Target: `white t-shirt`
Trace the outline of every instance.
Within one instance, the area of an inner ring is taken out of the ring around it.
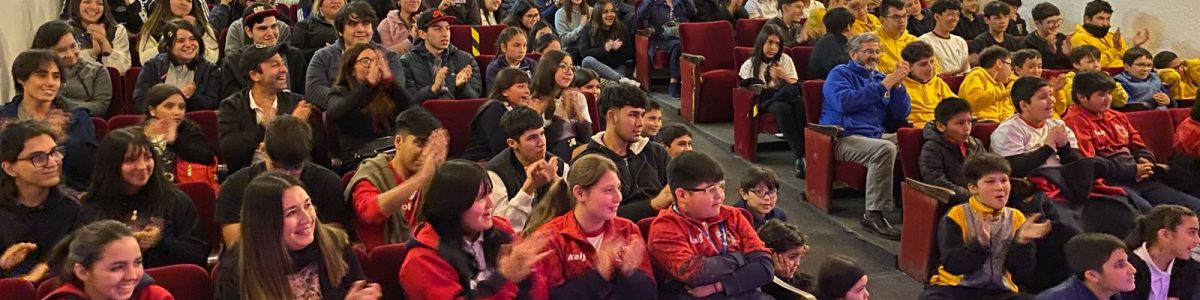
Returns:
[[[1174,259],[1169,262],[1164,270],[1155,264],[1148,252],[1146,242],[1140,247],[1133,252],[1146,263],[1151,277],[1150,284],[1150,294],[1148,299],[1153,300],[1163,300],[1167,299],[1167,295],[1170,284],[1171,274],[1173,267]]]
[[[964,39],[958,36],[951,34],[949,38],[942,38],[931,32],[921,35],[918,39],[927,43],[933,48],[935,56],[939,62],[942,72],[952,72],[961,68],[968,63],[969,48]],[[957,73],[949,75],[961,75],[961,73]],[[964,72],[970,68],[963,68]]]
[[[991,135],[991,147],[993,152],[1005,157],[1029,153],[1036,150],[1044,145],[1044,140],[1054,126],[1062,126],[1066,128],[1069,143],[1071,147],[1078,148],[1078,142],[1072,130],[1062,121],[1058,119],[1049,119],[1039,128],[1035,128],[1023,120],[1016,114],[1005,119]],[[1062,165],[1058,155],[1052,155],[1039,167],[1057,167]]]
[[[595,248],[593,249],[600,249],[600,245],[601,245],[604,238],[604,234],[603,233],[593,237],[585,237],[589,243],[590,244]]]
[[[741,79],[755,78],[764,79],[770,67],[765,62],[759,70],[759,74],[755,75],[753,73],[752,59],[747,59],[741,66],[738,74]],[[790,57],[785,53],[780,53],[781,57],[777,63],[783,70],[786,76],[790,78],[798,78],[797,72],[795,68],[795,65]],[[774,80],[771,82],[767,82],[767,87],[776,87],[780,85]]]
[[[818,9],[824,9],[826,8],[824,4],[819,1],[810,1],[810,4],[804,9],[803,13],[805,17],[806,18],[811,15],[812,15],[812,12]]]
[[[777,0],[749,0],[745,3],[744,7],[751,19],[769,19],[777,17],[779,15],[779,11],[777,8]]]

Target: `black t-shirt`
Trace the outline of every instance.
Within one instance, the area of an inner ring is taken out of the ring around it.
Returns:
[[[35,243],[38,247],[25,261],[10,270],[0,270],[0,277],[13,274],[24,275],[38,262],[44,261],[46,256],[59,240],[68,235],[76,228],[76,218],[80,209],[79,203],[67,197],[57,188],[52,188],[46,199],[39,207],[26,207],[20,204],[16,204],[18,200],[4,197],[0,201],[8,202],[0,207],[0,249],[7,249],[14,244],[18,243],[29,242]]]
[[[1020,51],[1023,47],[1023,43],[1021,38],[1004,32],[1004,42],[999,42],[994,39],[990,33],[985,32],[975,37],[969,44],[969,53],[976,54],[980,53],[985,48],[996,45],[1000,46],[1011,52]]]
[[[1041,54],[1043,63],[1043,68],[1050,69],[1059,69],[1061,70],[1072,69],[1072,65],[1069,59],[1068,54],[1061,51],[1060,47],[1067,38],[1066,34],[1058,33],[1052,38],[1053,44],[1047,39],[1040,37],[1035,31],[1028,35],[1023,40],[1024,48],[1035,49]]]
[[[965,15],[960,17],[960,20],[952,32],[952,34],[968,39],[983,33],[987,33],[988,29],[987,25],[982,15],[975,15],[972,20],[968,20]]]
[[[349,207],[344,196],[340,177],[332,171],[318,165],[309,162],[305,162],[299,178],[316,207],[318,218],[324,223],[339,223],[346,227],[350,225]],[[214,216],[214,222],[223,225],[227,224],[240,223],[240,215],[244,192],[247,185],[254,178],[267,171],[265,163],[258,163],[241,170],[229,176],[221,186],[217,199]]]

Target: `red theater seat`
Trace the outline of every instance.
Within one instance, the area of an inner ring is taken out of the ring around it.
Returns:
[[[369,279],[373,282],[379,283],[383,293],[383,299],[392,300],[405,298],[404,292],[399,282],[399,276],[400,270],[405,258],[407,249],[404,244],[390,244],[377,247],[371,250],[368,256],[368,263],[364,263],[364,271]]]
[[[867,168],[859,164],[848,162],[839,162],[834,159],[834,149],[842,131],[839,127],[817,125],[824,102],[822,88],[825,80],[810,80],[803,83],[805,98],[806,117],[811,124],[804,131],[806,143],[805,158],[807,163],[805,200],[821,211],[828,212],[832,198],[832,189],[834,181],[840,181],[852,188],[859,190],[865,190]]]
[[[801,82],[808,80],[817,79],[823,80],[825,78],[809,78],[807,70],[812,52],[813,52],[813,47],[807,46],[790,47],[786,51],[792,59],[796,69],[798,77]]]
[[[949,88],[957,94],[962,83],[965,77],[960,75],[953,76],[939,75],[942,79],[948,86]]]
[[[651,225],[655,218],[656,217],[652,216],[641,219],[637,223],[638,226],[644,239],[648,239],[649,230]]]
[[[187,264],[180,264],[148,269],[144,272],[154,278],[156,284],[162,287],[168,291],[178,300],[206,300],[213,299],[214,295],[214,286],[211,278],[205,269],[195,265]]]
[[[135,66],[127,70],[119,85],[115,82],[113,86],[114,90],[120,88],[122,97],[118,99],[114,97],[109,107],[108,114],[113,116],[117,115],[134,113],[132,109],[132,98],[134,86],[141,71],[141,66]],[[138,52],[131,49],[131,52],[135,53]],[[115,91],[114,95],[118,93]]]
[[[62,280],[58,277],[52,277],[38,284],[36,292],[36,299],[43,299],[52,292],[62,286],[63,284]]]
[[[1147,147],[1154,155],[1159,162],[1164,162],[1172,157],[1174,150],[1173,146],[1174,138],[1174,126],[1173,122],[1165,122],[1172,119],[1171,113],[1164,110],[1148,110],[1144,111],[1130,112],[1124,114],[1140,134]]]
[[[214,222],[216,196],[216,192],[210,184],[199,182],[176,184],[176,187],[189,196],[196,208],[201,228],[205,235],[207,241],[213,250],[214,254],[219,254],[218,250],[223,243],[220,225]]]
[[[653,69],[662,69],[668,66],[669,52],[657,49],[653,54],[653,58],[647,55],[651,55],[649,51],[651,46],[648,32],[644,31],[639,31],[635,36],[635,67],[634,76],[643,90],[649,92],[651,83],[650,80],[650,71]]]
[[[737,68],[734,64],[733,47],[734,49],[733,30],[729,23],[724,21],[685,23],[680,24],[681,55],[680,60],[681,87],[680,106],[680,114],[688,121],[697,123],[720,122],[730,121],[732,116],[730,112],[732,107],[731,90],[738,83]]]
[[[211,146],[214,154],[219,158],[221,157],[221,151],[219,147],[218,124],[217,110],[200,110],[198,111],[193,111],[185,113],[185,117],[197,123]]]
[[[472,47],[475,43],[475,39],[472,35],[472,26],[478,34],[478,50],[480,55],[495,55],[497,50],[495,46],[496,41],[500,33],[506,26],[502,25],[476,26],[466,25],[451,25],[451,44],[457,48],[468,53],[472,53]]]
[[[449,157],[456,157],[461,154],[469,143],[470,133],[470,124],[479,108],[488,100],[484,99],[463,99],[459,100],[451,99],[435,99],[426,101],[421,105],[440,120],[444,128],[448,130],[450,136]]]
[[[36,295],[36,289],[32,282],[17,278],[5,278],[0,280],[0,294],[2,294],[8,299],[35,299]]]
[[[97,117],[90,117],[91,121],[93,125],[95,132],[96,140],[98,141],[102,140],[105,135],[107,134],[108,130],[107,122],[103,118]]]
[[[758,144],[758,134],[762,133],[773,134],[779,132],[776,122],[772,114],[764,108],[759,108],[755,114],[758,96],[753,91],[738,87],[732,89],[733,102],[734,142],[732,146],[734,153],[748,161],[755,162]]]
[[[1189,108],[1178,108],[1170,109],[1169,111],[1172,117],[1173,123],[1176,127],[1177,126],[1189,118],[1192,112],[1192,108],[1188,107]]]
[[[112,117],[107,121],[109,130],[115,130],[123,128],[137,125],[143,121],[144,117],[143,115],[135,115],[128,114],[124,115],[117,115]]]
[[[112,90],[112,94],[108,111],[106,111],[104,116],[114,116],[113,103],[124,101],[130,101],[124,98],[128,96],[124,93],[123,84],[123,78],[119,71],[112,67],[105,67],[108,73],[110,78]],[[132,78],[131,80],[136,80],[136,78]]]
[[[736,45],[740,47],[754,47],[757,36],[766,24],[767,19],[738,19],[735,26],[736,28]]]

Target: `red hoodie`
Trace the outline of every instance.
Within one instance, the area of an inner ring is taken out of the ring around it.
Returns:
[[[654,297],[655,287],[650,259],[648,253],[642,253],[644,260],[636,273],[631,276],[607,281],[595,271],[593,264],[597,251],[587,239],[589,235],[581,229],[572,211],[551,220],[537,231],[551,233],[548,243],[548,248],[556,250],[551,256],[541,261],[538,268],[544,276],[552,298],[591,299],[642,299]],[[627,219],[617,217],[604,224],[599,232],[591,235],[602,234],[605,243],[617,237],[629,239],[643,239],[637,226]]]
[[[1132,125],[1124,114],[1110,109],[1098,114],[1093,113],[1079,106],[1071,106],[1063,119],[1064,123],[1074,131],[1078,140],[1079,149],[1085,157],[1106,156],[1119,152],[1125,147],[1135,156],[1151,155],[1150,159],[1153,160],[1152,154],[1148,151],[1136,154],[1137,150],[1148,150],[1137,129]]]
[[[418,225],[416,237],[409,242],[410,247],[400,270],[400,283],[408,299],[417,300],[429,299],[433,300],[456,299],[465,299],[463,295],[463,288],[458,280],[459,275],[449,263],[441,257],[438,251],[440,239],[437,232],[426,223]],[[516,299],[520,291],[516,283],[506,281],[500,282],[494,282],[490,279],[478,283],[482,285],[496,283],[495,292],[478,299]],[[529,292],[532,299],[548,299],[544,281],[540,276],[537,269],[525,280],[532,285]],[[519,238],[514,234],[510,223],[504,218],[492,216],[493,229],[512,236],[514,245]],[[494,277],[499,277],[498,270]]]
[[[153,284],[151,279],[148,281],[144,278],[135,289],[133,294],[131,300],[175,300],[172,294],[160,286]],[[45,300],[83,300],[90,299],[82,289],[71,283],[68,283],[61,286],[42,299]]]
[[[770,251],[759,238],[749,220],[735,208],[720,204],[718,216],[702,221],[682,216],[674,208],[661,210],[650,226],[648,248],[655,266],[664,272],[666,280],[661,283],[660,293],[673,294],[686,293],[687,288],[721,282],[724,288],[724,294],[731,296],[753,292],[773,279],[773,267],[770,257]]]

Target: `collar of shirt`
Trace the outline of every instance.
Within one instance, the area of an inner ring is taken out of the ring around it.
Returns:
[[[1171,274],[1173,267],[1174,259],[1166,266],[1165,270],[1158,267],[1148,253],[1147,244],[1143,242],[1142,246],[1134,250],[1134,254],[1146,262],[1151,276],[1151,295],[1150,299],[1162,299],[1166,296],[1167,288],[1169,288]],[[1156,295],[1161,297],[1155,297]]]
[[[254,98],[252,90],[247,90],[247,94],[249,99],[249,105],[251,109],[255,112],[256,121],[258,124],[262,124],[264,120],[264,109],[258,105]],[[274,101],[273,99],[271,106],[277,110],[278,108],[278,97]]]

